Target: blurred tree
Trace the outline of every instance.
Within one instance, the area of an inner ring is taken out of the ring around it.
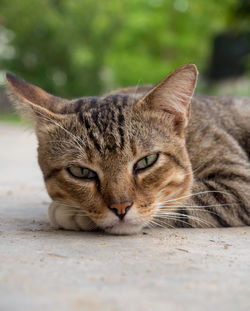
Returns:
[[[221,33],[214,38],[212,56],[208,74],[209,79],[217,82],[222,79],[239,77],[245,74],[250,64],[250,0],[239,0],[237,5],[234,10],[232,10],[229,16],[229,26],[227,30]]]
[[[196,63],[201,70],[205,67],[210,51],[210,43],[213,35],[226,27],[231,13],[237,4],[237,0],[219,0],[202,1],[180,0],[128,0],[124,1],[106,0],[86,0],[82,1],[72,0],[45,0],[41,1],[33,0],[0,0],[0,67],[2,71],[11,71],[55,94],[67,97],[75,97],[85,95],[93,95],[120,86],[148,83],[156,83],[170,71],[181,64],[192,62]]]

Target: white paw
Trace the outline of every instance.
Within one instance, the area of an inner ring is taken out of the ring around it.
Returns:
[[[72,207],[61,204],[58,202],[52,202],[49,207],[48,211],[49,219],[52,225],[57,228],[60,228],[68,230],[79,230],[90,231],[96,229],[97,227],[93,221],[87,216],[83,215],[83,212]]]

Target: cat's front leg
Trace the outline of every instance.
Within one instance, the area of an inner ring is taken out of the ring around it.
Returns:
[[[75,207],[70,207],[70,205],[66,205],[62,203],[58,202],[52,202],[49,207],[48,212],[49,219],[53,227],[62,229],[80,231],[78,230],[90,231],[96,229],[97,227],[95,224],[88,216],[84,215],[84,212],[79,209],[73,208]]]

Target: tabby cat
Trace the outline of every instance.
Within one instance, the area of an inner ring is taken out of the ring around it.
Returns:
[[[73,100],[67,100],[51,95],[13,75],[7,74],[11,97],[18,108],[29,113],[36,120],[36,132],[38,139],[38,159],[49,195],[53,200],[49,208],[49,217],[52,224],[60,228],[75,230],[88,230],[100,229],[113,234],[130,234],[138,232],[144,227],[224,227],[250,225],[250,99],[227,96],[219,97],[197,96],[192,97],[197,79],[197,67],[189,63],[177,69],[154,88],[148,86],[125,88],[100,97],[85,97]]]

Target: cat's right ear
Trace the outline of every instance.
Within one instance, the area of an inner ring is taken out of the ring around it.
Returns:
[[[35,118],[36,121],[40,120],[44,120],[52,118],[55,119],[59,119],[63,118],[71,106],[71,102],[67,100],[54,96],[46,92],[42,89],[25,81],[20,78],[7,72],[6,77],[9,87],[7,93],[17,109],[18,110],[25,115],[32,118]]]
[[[172,119],[174,128],[177,134],[181,135],[188,122],[190,111],[190,106],[191,100],[196,84],[198,74],[198,70],[194,64],[188,64],[180,67],[170,74],[161,82],[157,85],[138,102],[135,105],[134,109],[138,110],[155,111],[169,115]]]

